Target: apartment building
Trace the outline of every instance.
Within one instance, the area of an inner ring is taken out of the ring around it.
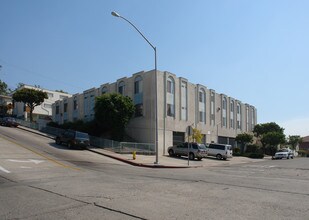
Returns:
[[[155,106],[157,106],[158,149],[160,154],[166,154],[168,146],[187,140],[187,135],[186,131],[189,126],[195,127],[201,131],[203,135],[203,142],[208,143],[213,142],[226,143],[234,145],[236,135],[240,133],[252,131],[257,122],[257,111],[255,107],[224,94],[220,94],[204,85],[190,83],[186,78],[178,77],[174,74],[166,71],[157,71],[157,75],[154,70],[146,72],[142,71],[134,74],[130,77],[126,77],[119,79],[113,83],[107,83],[100,85],[100,87],[87,90],[80,94],[76,94],[71,97],[56,101],[53,105],[53,120],[61,124],[68,121],[75,121],[79,119],[89,121],[94,119],[94,113],[95,97],[107,93],[119,93],[123,95],[131,97],[134,103],[136,110],[134,115],[127,127],[127,134],[142,143],[154,143],[156,131],[155,126]],[[157,90],[155,87],[157,79]]]
[[[56,100],[60,100],[67,97],[71,97],[73,95],[66,93],[60,92],[44,89],[38,87],[27,85],[22,85],[18,90],[25,88],[30,89],[40,90],[47,93],[49,99],[45,99],[43,103],[41,103],[41,105],[35,107],[33,113],[33,120],[36,121],[40,119],[47,119],[52,118],[52,105]],[[14,105],[13,113],[17,118],[21,118],[27,120],[25,121],[29,120],[30,114],[29,108],[23,103],[21,102],[15,102]]]

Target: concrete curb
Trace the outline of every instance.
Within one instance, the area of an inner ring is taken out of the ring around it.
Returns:
[[[201,166],[181,166],[163,165],[155,165],[157,164],[151,165],[147,164],[139,163],[134,162],[127,159],[122,158],[108,154],[107,154],[93,150],[88,148],[87,150],[91,152],[95,153],[118,160],[131,165],[134,166],[150,168],[197,168]]]
[[[55,137],[51,136],[38,132],[27,129],[20,126],[17,127],[17,128],[31,133],[39,135],[44,137],[49,138],[53,140],[55,140]]]
[[[164,165],[160,165],[152,164],[154,165],[139,163],[137,163],[133,161],[131,161],[127,159],[115,156],[101,152],[88,148],[85,149],[89,151],[104,156],[129,164],[133,166],[149,168],[197,168],[202,166],[182,166]],[[55,137],[39,132],[37,132],[33,130],[25,128],[21,127],[23,126],[18,126],[17,128],[28,132],[42,136],[50,139],[55,140]]]

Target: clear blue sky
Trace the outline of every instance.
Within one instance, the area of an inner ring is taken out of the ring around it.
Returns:
[[[0,0],[0,66],[0,79],[8,84],[10,88],[15,88],[19,82],[52,90],[62,90],[72,93],[80,93],[90,88],[95,87],[142,70],[150,70],[154,68],[153,50],[129,24],[118,18],[111,16],[111,11],[115,10],[135,24],[158,49],[158,70],[173,72],[178,76],[187,78],[190,82],[202,84],[210,88],[255,106],[258,111],[258,123],[275,122],[286,129],[286,134],[309,135],[309,10],[309,0],[261,0],[257,1],[239,0],[196,0],[192,1],[178,0],[155,0],[151,1],[133,0],[128,1],[118,0],[24,0]]]

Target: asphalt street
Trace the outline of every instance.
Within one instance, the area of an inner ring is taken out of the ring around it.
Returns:
[[[298,158],[291,160],[265,160],[232,164],[219,163],[213,166],[181,169],[154,169],[132,166],[126,163],[88,151],[78,150],[69,150],[64,146],[58,146],[50,139],[17,129],[12,128],[0,127],[0,219],[232,219],[308,219],[309,213],[309,158]]]

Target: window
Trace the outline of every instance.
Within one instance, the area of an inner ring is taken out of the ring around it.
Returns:
[[[134,86],[134,94],[137,94],[142,93],[142,78],[141,76],[137,76],[135,79]]]
[[[234,124],[234,102],[235,101],[231,100],[230,105],[230,128],[234,128],[235,127]]]
[[[56,114],[59,114],[59,106],[56,106]]]
[[[134,80],[134,95],[135,113],[135,117],[138,117],[143,116],[143,101],[142,84],[142,78],[141,76],[137,76]]]
[[[63,99],[69,97],[67,96],[60,95],[59,98],[59,99]]]
[[[118,90],[119,94],[124,95],[125,89],[125,84],[122,80],[118,85]]]
[[[255,110],[252,106],[251,111],[251,129],[254,129],[255,123]]]
[[[47,93],[48,97],[49,98],[53,98],[54,94],[53,96],[53,93]]]
[[[183,81],[181,81],[181,120],[187,120],[187,82]]]
[[[173,117],[175,116],[174,107],[172,104],[167,104],[167,115]]]
[[[173,117],[175,116],[175,83],[173,78],[172,77],[168,77],[167,82],[167,101],[167,115]]]
[[[199,91],[199,102],[204,103],[205,103],[205,94],[204,90],[200,90],[202,91]]]
[[[238,102],[237,105],[237,129],[241,129],[241,106]]]
[[[78,107],[77,101],[78,100],[74,99],[73,104],[73,110],[76,110]]]
[[[211,95],[210,100],[211,98],[210,102],[211,100],[210,105],[210,122],[212,126],[215,126],[215,92],[211,92]]]
[[[173,78],[169,77],[167,81],[167,92],[173,94],[174,94],[174,85],[175,87],[174,82]]]
[[[68,112],[67,111],[68,104],[66,103],[64,103],[64,112]]]
[[[138,117],[143,116],[143,104],[136,104],[135,107],[135,117]]]
[[[101,94],[104,94],[108,92],[108,91],[107,87],[103,87],[101,91]]]
[[[227,101],[226,97],[223,97],[222,102],[222,125],[223,127],[227,127]]]
[[[52,106],[53,105],[49,104],[44,103],[44,107],[47,108],[51,108]]]
[[[204,122],[205,124],[206,120],[206,93],[204,89],[200,89],[199,94],[199,120],[200,122]]]
[[[246,106],[246,131],[249,131],[249,108],[250,107]]]

